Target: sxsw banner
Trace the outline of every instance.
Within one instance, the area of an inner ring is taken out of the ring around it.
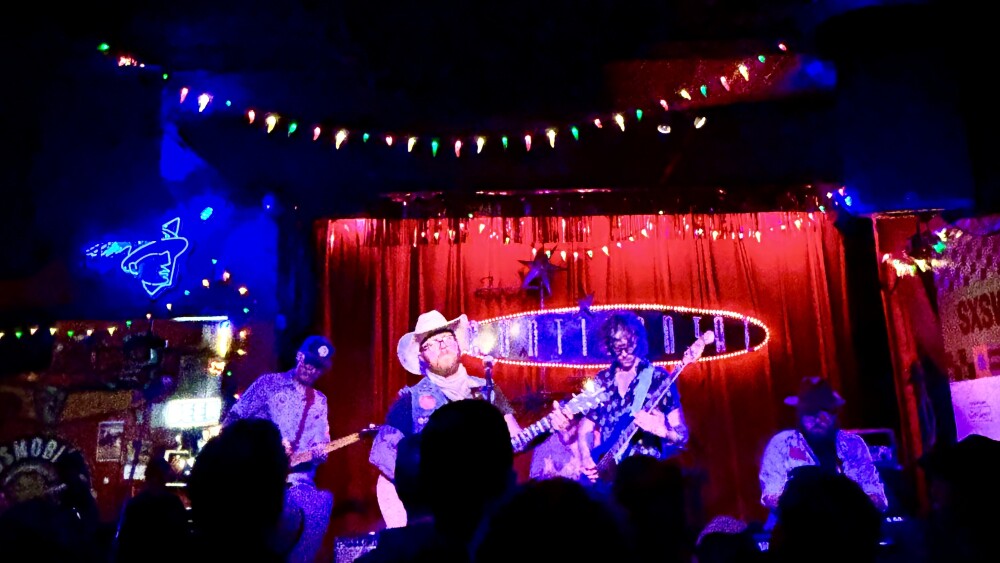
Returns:
[[[949,372],[958,439],[974,433],[1000,440],[1000,232],[996,232],[1000,221],[994,220],[991,228],[983,222],[974,229],[963,230],[958,237],[949,236],[948,246],[943,255],[943,264],[936,269],[935,280],[945,349],[950,359]],[[970,230],[993,234],[976,234]]]

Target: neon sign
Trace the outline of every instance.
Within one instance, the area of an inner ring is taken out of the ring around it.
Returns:
[[[678,363],[683,353],[704,331],[711,330],[717,335],[715,343],[706,348],[700,361],[717,361],[753,352],[766,345],[770,336],[767,326],[758,319],[731,311],[650,304],[617,304],[537,310],[495,317],[474,323],[471,355],[481,358],[489,356],[499,363],[524,366],[587,369],[604,369],[611,363],[600,334],[604,322],[615,312],[630,311],[636,313],[646,327],[650,360],[656,365],[667,366]]]
[[[180,218],[176,217],[162,225],[162,236],[160,240],[138,244],[134,249],[130,243],[114,243],[120,246],[117,253],[128,252],[121,263],[121,270],[139,279],[143,288],[152,299],[173,285],[178,267],[178,259],[189,247],[189,240],[180,236]]]

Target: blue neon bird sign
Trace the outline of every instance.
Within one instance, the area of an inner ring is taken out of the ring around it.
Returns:
[[[186,252],[189,247],[188,239],[180,236],[181,221],[179,217],[162,224],[162,237],[158,240],[139,244],[133,249],[129,243],[124,250],[127,254],[121,263],[121,270],[137,278],[150,298],[154,298],[174,285],[178,267],[178,258]]]

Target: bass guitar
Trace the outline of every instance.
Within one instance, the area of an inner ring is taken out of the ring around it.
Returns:
[[[602,482],[608,482],[613,471],[625,456],[634,437],[640,430],[631,414],[626,414],[619,419],[609,438],[591,450],[591,455],[597,466],[598,474]],[[667,397],[672,386],[684,369],[702,356],[705,346],[714,342],[715,336],[712,331],[707,331],[700,336],[684,353],[681,361],[669,375],[655,389],[651,389],[643,405],[643,410],[650,410],[658,405],[663,399]]]
[[[380,510],[387,527],[392,528],[405,526],[407,521],[406,512],[392,482],[380,473],[376,486],[376,494]],[[562,410],[572,415],[584,414],[606,401],[608,397],[606,391],[588,382],[580,393],[576,394],[561,404]],[[520,453],[526,450],[539,438],[546,435],[553,430],[552,421],[552,413],[546,416],[525,428],[511,438],[511,444],[515,453]]]

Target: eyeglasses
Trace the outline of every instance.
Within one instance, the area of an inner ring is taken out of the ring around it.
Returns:
[[[618,355],[622,354],[624,352],[630,352],[634,351],[636,344],[635,340],[630,338],[631,339],[620,340],[616,340],[611,344],[610,348],[613,354]]]
[[[420,349],[421,352],[427,352],[435,347],[439,350],[445,350],[457,344],[457,339],[452,334],[447,334],[439,337],[433,337],[426,340],[421,344]]]

